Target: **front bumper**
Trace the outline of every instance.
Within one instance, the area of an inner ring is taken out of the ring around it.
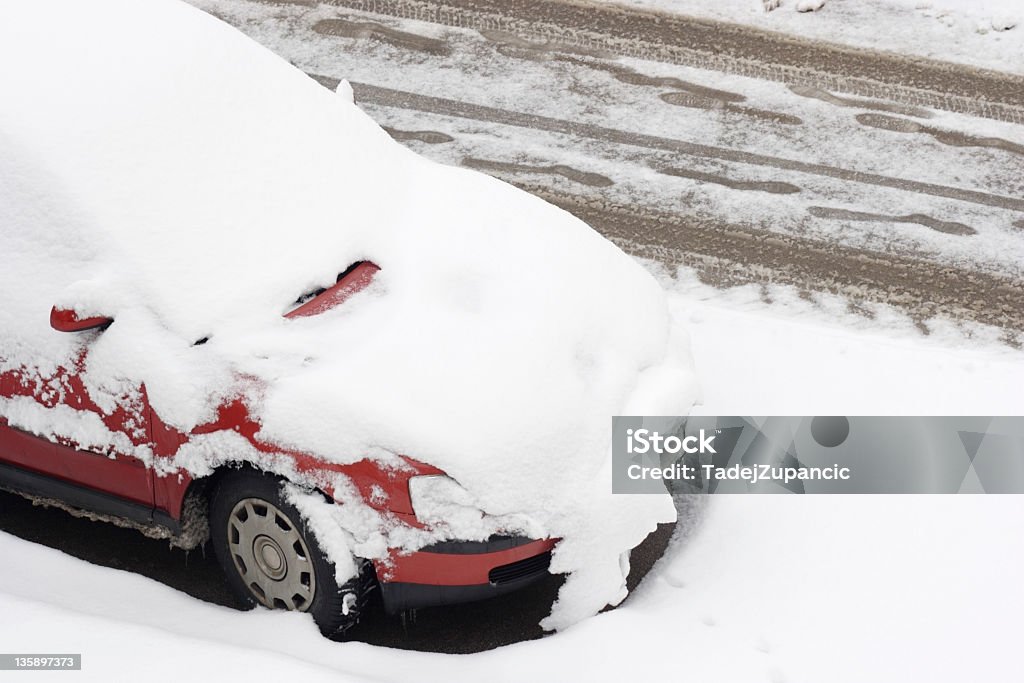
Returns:
[[[389,562],[377,565],[385,609],[389,614],[420,607],[447,605],[486,599],[518,590],[546,576],[555,539],[536,540],[518,537],[495,536],[485,541],[448,541],[431,545],[411,554],[392,556]]]

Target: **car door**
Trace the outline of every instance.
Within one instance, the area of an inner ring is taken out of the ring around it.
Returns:
[[[29,425],[16,422],[12,426],[5,417],[0,417],[0,461],[12,464],[38,472],[43,472],[54,464],[56,457],[56,444],[50,441],[38,437],[23,429]],[[17,370],[9,370],[0,374],[0,397],[13,402],[22,399],[31,389],[24,384],[24,373]]]
[[[87,349],[68,367],[60,367],[56,373],[45,375],[34,369],[22,369],[6,373],[2,391],[5,397],[21,402],[26,421],[0,426],[0,459],[35,474],[49,478],[54,498],[64,499],[81,497],[83,502],[71,499],[69,503],[116,513],[126,505],[125,514],[151,512],[153,505],[153,473],[144,458],[150,449],[151,435],[148,400],[143,386],[126,389],[120,396],[106,396],[107,411],[99,406],[81,378],[87,357]],[[45,496],[47,483],[37,476],[31,479],[31,492]]]

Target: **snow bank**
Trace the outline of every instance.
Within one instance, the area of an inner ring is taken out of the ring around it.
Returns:
[[[145,674],[146,680],[179,682],[183,658],[207,680],[248,682],[256,669],[263,678],[396,682],[419,680],[459,683],[586,680],[603,683],[631,680],[765,681],[878,683],[990,681],[1020,680],[1024,672],[1016,644],[1024,624],[1024,584],[1018,579],[1024,566],[1024,499],[1016,496],[731,496],[714,498],[697,531],[677,540],[670,553],[624,605],[550,637],[471,655],[457,656],[327,641],[302,614],[264,611],[241,613],[198,600],[141,576],[91,564],[5,534],[0,534],[0,641],[12,652],[82,652],[84,670],[73,679],[101,682]],[[68,674],[54,674],[53,681],[68,680]]]
[[[226,682],[240,680],[242,671],[279,672],[281,676],[294,677],[305,682],[342,683],[364,683],[366,678],[346,675],[330,668],[307,663],[279,654],[258,651],[241,645],[230,645],[185,633],[173,634],[158,625],[147,627],[82,613],[58,604],[46,604],[4,595],[0,599],[0,608],[7,618],[0,627],[0,635],[7,646],[22,652],[39,649],[46,640],[50,648],[68,654],[82,654],[82,670],[70,675],[81,681],[110,681],[124,677],[127,672],[145,677],[149,681],[181,681],[182,667],[167,660],[169,652],[187,653],[187,668],[205,678]],[[62,672],[36,672],[31,678],[36,681],[62,681],[70,674]]]
[[[668,498],[610,495],[610,415],[624,413],[681,414],[696,398],[686,341],[671,323],[663,293],[653,278],[587,226],[561,210],[482,174],[430,163],[397,144],[353,104],[344,87],[335,95],[226,25],[182,3],[106,0],[99,2],[10,3],[0,33],[0,250],[9,266],[0,276],[5,305],[0,312],[0,367],[37,366],[43,375],[74,357],[84,340],[94,339],[86,366],[86,385],[99,392],[144,382],[155,411],[183,432],[211,418],[226,396],[242,395],[262,424],[261,439],[338,462],[402,453],[442,468],[463,485],[489,515],[520,514],[551,536],[560,538],[551,569],[572,574],[546,627],[561,628],[625,596],[622,555],[659,523],[675,518]],[[374,284],[339,308],[316,317],[286,320],[281,315],[300,295],[329,284],[353,262],[369,259],[382,266]],[[53,303],[116,319],[107,331],[68,335],[50,331],[46,318]],[[202,474],[214,460],[250,457],[223,439],[184,451],[172,464]],[[49,427],[33,415],[33,431],[51,435],[66,429],[66,416],[54,414]]]
[[[1018,0],[932,0],[925,2],[918,0],[889,0],[890,2],[920,11],[923,15],[937,19],[948,26],[952,26],[961,21],[973,21],[975,30],[980,33],[986,33],[989,29],[997,31],[1008,31],[1024,20],[1024,8]]]
[[[798,0],[795,6],[796,12],[813,12],[821,9],[825,4],[825,0]]]
[[[923,322],[930,334],[923,336],[917,323],[899,309],[882,304],[860,303],[862,314],[851,313],[847,298],[819,293],[806,294],[793,287],[748,285],[721,290],[702,283],[692,270],[681,268],[670,277],[658,264],[647,263],[669,290],[673,315],[688,326],[699,382],[705,390],[695,415],[1024,415],[1024,351],[1006,346],[1001,329],[934,318]]]

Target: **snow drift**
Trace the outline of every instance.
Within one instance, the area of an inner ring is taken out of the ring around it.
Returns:
[[[573,216],[485,175],[428,162],[394,142],[346,97],[329,92],[279,58],[212,17],[177,2],[5,3],[0,36],[0,247],[5,263],[0,275],[0,368],[37,367],[44,375],[72,358],[91,340],[85,379],[94,394],[116,396],[144,382],[153,407],[166,422],[185,432],[212,416],[225,397],[242,394],[262,426],[262,439],[338,462],[399,453],[439,466],[465,487],[488,515],[523,515],[552,537],[560,537],[551,570],[571,574],[545,627],[561,628],[624,598],[625,552],[675,513],[668,497],[610,495],[610,416],[616,414],[685,414],[696,397],[687,341],[673,328],[662,289],[639,266]],[[338,273],[361,259],[382,267],[373,286],[336,309],[312,318],[285,320],[281,315],[302,294],[333,283]],[[48,328],[48,312],[54,303],[116,319],[103,333],[60,334]],[[67,415],[33,416],[31,430],[52,437],[69,428]],[[207,466],[192,453],[172,463],[201,475]],[[19,411],[4,403],[0,412],[17,425]],[[246,458],[242,450],[216,458]]]

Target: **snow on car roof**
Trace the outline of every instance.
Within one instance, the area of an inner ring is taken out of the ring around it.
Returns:
[[[560,542],[552,570],[572,573],[550,627],[566,625],[625,595],[620,556],[675,510],[660,497],[610,495],[610,415],[617,414],[685,414],[695,397],[686,339],[672,329],[663,291],[641,267],[571,214],[480,173],[434,164],[401,147],[347,98],[332,93],[232,28],[180,2],[101,1],[13,4],[0,27],[0,250],[9,266],[0,272],[0,286],[8,305],[0,313],[0,364],[46,368],[66,361],[85,340],[92,340],[85,379],[96,394],[144,382],[154,408],[166,422],[186,431],[210,416],[227,392],[244,392],[267,440],[339,462],[381,452],[404,453],[440,467],[469,489],[488,512],[529,514]],[[301,294],[333,283],[338,273],[364,258],[381,266],[373,285],[338,308],[310,318],[281,317]],[[116,319],[106,331],[67,335],[45,324],[54,303]],[[193,455],[176,464],[201,473],[203,458]],[[46,433],[61,433],[55,416]]]
[[[9,66],[2,71],[4,104],[0,119],[6,137],[18,146],[5,155],[5,166],[38,168],[50,175],[52,192],[83,220],[52,225],[54,242],[86,235],[97,253],[82,255],[92,261],[88,279],[114,277],[118,280],[89,288],[94,301],[82,301],[109,315],[146,298],[172,331],[197,338],[215,330],[223,320],[252,315],[275,316],[313,285],[326,283],[374,246],[372,233],[402,225],[390,215],[401,202],[408,180],[402,170],[409,155],[358,109],[300,75],[290,65],[218,21],[208,20],[192,8],[159,3],[157,8],[113,2],[85,8],[74,2],[60,9],[60,22],[45,17],[54,10],[16,10],[22,21],[4,21],[3,52]],[[160,31],[124,28],[153,21],[154,12],[160,17]],[[104,36],[77,27],[97,25],[103,19],[112,29]],[[24,26],[34,24],[47,26],[47,42]]]

